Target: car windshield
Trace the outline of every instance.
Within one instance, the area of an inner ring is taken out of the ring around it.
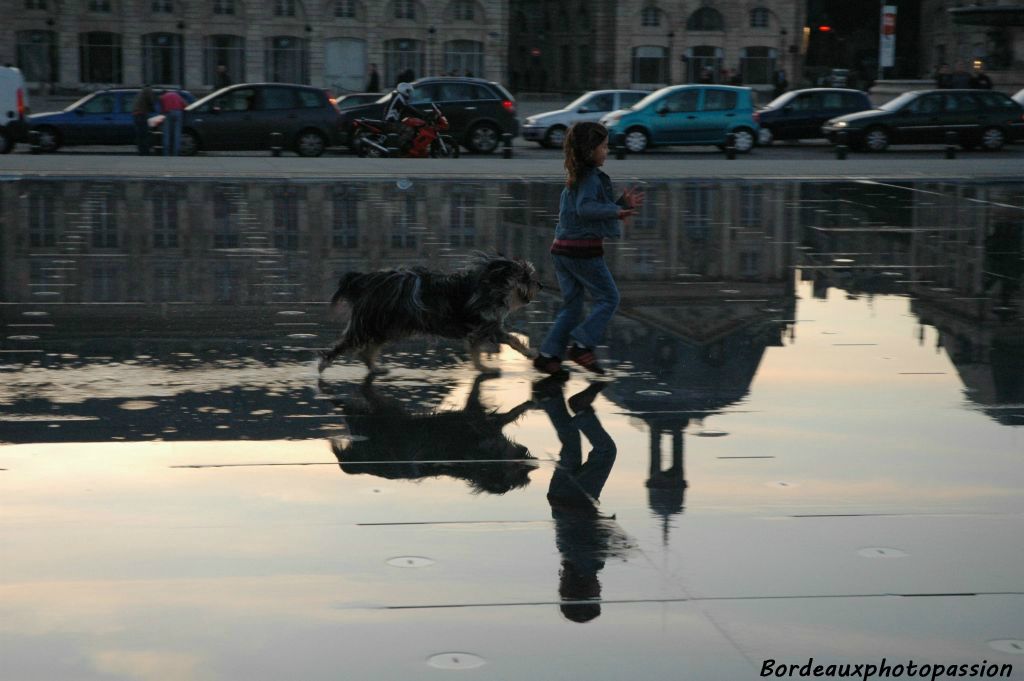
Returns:
[[[670,88],[663,88],[653,92],[648,95],[630,107],[632,110],[639,110],[645,108],[655,101],[661,98]]]
[[[219,90],[200,99],[195,101],[191,104],[186,107],[187,110],[199,109],[202,105],[212,100],[220,91]]]
[[[390,101],[392,93],[388,92],[375,101],[375,103],[384,104]]]
[[[586,93],[581,96],[564,107],[564,110],[574,110],[580,107],[589,99],[593,96],[593,93]]]
[[[918,93],[914,92],[909,92],[901,95],[878,107],[880,109],[886,111],[897,111],[901,109],[918,96]]]
[[[789,92],[790,93],[785,93],[777,97],[768,103],[764,108],[775,108],[780,107],[784,105],[795,97],[795,93]]]
[[[87,95],[76,101],[64,109],[64,111],[72,111],[86,103],[89,100],[95,96],[95,93],[90,93],[92,94]]]

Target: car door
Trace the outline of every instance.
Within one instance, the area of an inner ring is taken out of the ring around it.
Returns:
[[[483,103],[473,84],[456,81],[445,81],[419,87],[422,92],[418,95],[414,87],[413,106],[424,111],[429,110],[431,101],[436,103],[450,124],[450,134],[461,136],[472,122],[482,115],[480,109]]]
[[[122,91],[117,93],[114,119],[111,129],[111,144],[124,145],[134,144],[135,140],[134,120],[132,114],[132,106],[139,91]]]
[[[735,125],[738,94],[736,90],[729,90],[714,88],[705,88],[699,114],[696,120],[694,136],[694,141],[716,144],[724,143],[727,131]]]
[[[620,92],[616,94],[617,101],[612,111],[617,110],[628,109],[645,97],[649,93],[643,92]]]
[[[110,92],[98,94],[85,102],[74,110],[71,122],[65,126],[62,131],[65,143],[82,145],[91,144],[110,144],[115,137],[112,131],[117,103],[117,94]]]
[[[652,104],[653,114],[650,118],[651,141],[656,144],[676,144],[692,142],[695,136],[699,110],[700,92],[699,88],[689,88],[671,92]]]
[[[187,124],[195,128],[200,137],[203,148],[214,150],[256,149],[256,135],[254,117],[257,92],[252,86],[232,89],[207,102],[187,115]]]
[[[806,92],[798,95],[790,102],[786,119],[789,139],[798,139],[820,135],[820,123],[817,127],[813,127],[813,121],[817,120],[817,113],[821,106],[821,97],[819,92]]]
[[[943,98],[942,93],[925,93],[911,101],[899,111],[895,117],[893,125],[895,134],[894,142],[915,144],[942,142],[942,132]]]
[[[252,119],[252,141],[255,149],[270,148],[271,134],[277,132],[282,134],[284,144],[290,146],[301,128],[301,121],[299,115],[299,106],[294,88],[275,85],[267,85],[257,89],[256,107]]]
[[[801,137],[808,138],[822,137],[821,128],[826,121],[849,112],[845,98],[846,93],[835,91],[818,92],[816,106],[808,112],[808,122]]]
[[[960,141],[978,138],[985,118],[981,103],[972,93],[960,92],[943,92],[944,111],[941,134],[944,142],[945,132],[950,131],[956,132]]]

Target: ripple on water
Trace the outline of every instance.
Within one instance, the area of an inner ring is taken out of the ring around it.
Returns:
[[[124,410],[137,411],[147,410],[155,408],[159,406],[158,403],[147,400],[130,400],[120,404],[119,407]]]

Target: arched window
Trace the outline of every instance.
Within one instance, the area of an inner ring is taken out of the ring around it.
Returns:
[[[661,25],[661,12],[657,7],[651,6],[646,6],[641,13],[641,25],[645,27],[657,27]]]
[[[747,84],[765,84],[773,82],[773,76],[776,70],[777,50],[770,47],[754,46],[741,49],[740,66],[742,81]]]
[[[309,48],[307,40],[292,36],[274,36],[266,38],[265,59],[265,72],[267,79],[272,82],[309,84]]]
[[[481,42],[467,40],[455,40],[444,43],[444,73],[453,75],[471,77],[482,77],[484,68],[484,50]]]
[[[52,83],[59,81],[58,41],[56,32],[40,30],[28,30],[16,32],[16,59],[18,68],[23,72],[25,80],[43,83],[47,82]]]
[[[120,34],[105,32],[88,32],[80,35],[80,82],[87,83],[120,83],[122,79],[122,65],[123,61],[122,46],[122,39]]]
[[[687,30],[692,31],[724,31],[724,20],[720,12],[710,7],[703,7],[694,12],[689,18],[687,22]]]
[[[632,83],[637,84],[664,84],[668,82],[668,49],[662,46],[639,46],[633,48],[632,61]]]
[[[147,83],[170,85],[180,85],[183,81],[184,74],[183,65],[183,42],[181,34],[173,33],[150,33],[142,36],[143,76],[143,81]]]
[[[750,27],[755,28],[768,28],[770,21],[770,11],[766,8],[762,7],[758,7],[750,10]]]
[[[233,35],[210,35],[205,37],[204,44],[204,84],[212,87],[218,85],[217,71],[218,65],[225,65],[227,78],[231,83],[245,83],[245,37]]]

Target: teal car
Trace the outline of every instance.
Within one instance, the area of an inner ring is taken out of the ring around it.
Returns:
[[[733,134],[736,151],[746,153],[754,147],[759,133],[759,125],[756,119],[753,94],[751,88],[714,85],[683,85],[666,87],[652,93],[628,109],[613,112],[600,119],[615,140],[620,134],[628,151],[635,153],[642,152],[651,147],[667,145],[713,145],[725,147],[728,134]]]

